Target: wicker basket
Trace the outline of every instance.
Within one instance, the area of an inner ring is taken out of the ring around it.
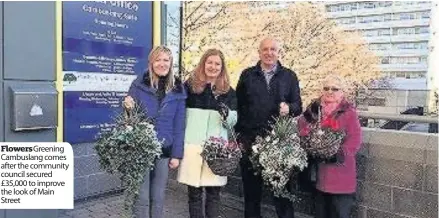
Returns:
[[[319,129],[315,131],[311,131],[308,136],[302,138],[302,144],[307,153],[311,156],[317,158],[324,159],[328,159],[334,156],[340,149],[343,142],[343,134],[331,132],[325,129]]]
[[[324,159],[329,159],[335,155],[336,155],[344,141],[345,133],[343,132],[339,132],[333,131],[328,128],[322,128],[321,123],[322,122],[321,109],[318,109],[318,119],[317,123],[312,125],[312,129],[308,135],[301,138],[301,142],[302,146],[309,155],[315,158],[321,159],[326,160]]]
[[[229,176],[233,174],[237,168],[239,163],[240,158],[236,157],[231,157],[233,158],[221,158],[210,160],[206,160],[207,163],[209,167],[215,175],[222,176]]]

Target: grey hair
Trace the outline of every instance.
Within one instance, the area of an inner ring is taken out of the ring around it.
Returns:
[[[271,41],[275,43],[278,50],[279,52],[281,48],[281,45],[280,40],[277,39],[273,37],[267,37],[263,38],[260,42],[258,47],[258,51],[260,51],[263,43],[266,41]]]
[[[345,79],[339,75],[336,74],[332,72],[330,72],[322,81],[321,86],[323,87],[329,82],[334,82],[338,83],[342,91],[347,91],[348,87],[347,88],[347,83]]]

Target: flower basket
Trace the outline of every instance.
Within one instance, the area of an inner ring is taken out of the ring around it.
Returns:
[[[227,141],[221,138],[217,137],[211,137],[203,144],[203,150],[201,155],[208,165],[214,174],[220,176],[229,176],[233,174],[238,166],[240,159],[242,156],[241,151],[239,147],[235,142],[231,141]]]
[[[319,118],[318,122],[305,128],[301,135],[302,135],[302,146],[311,157],[322,160],[327,160],[333,157],[341,148],[342,143],[343,145],[345,135],[344,131],[340,130],[338,122],[335,118],[328,118],[321,122],[320,113],[319,111]]]
[[[298,127],[297,118],[285,117],[281,117],[276,119],[274,124],[272,125],[273,129],[267,137],[263,138],[259,136],[257,137],[252,147],[252,152],[250,156],[250,160],[255,171],[263,177],[264,184],[268,186],[276,197],[283,197],[295,201],[295,196],[290,192],[293,190],[288,190],[287,185],[293,177],[307,166],[307,156],[305,151],[300,145],[300,139],[298,131]]]
[[[226,120],[221,120],[223,125],[225,126],[228,132],[229,141],[224,140],[223,138],[217,137],[211,137],[205,141],[201,155],[206,162],[209,167],[215,175],[222,176],[229,176],[233,174],[237,168],[242,155],[241,149],[236,139],[236,135],[233,128],[228,124]]]
[[[332,157],[337,154],[337,153],[341,148],[342,142],[343,144],[345,134],[340,131],[335,131],[329,128],[317,128],[310,131],[309,135],[302,137],[302,144],[307,153],[314,158],[326,160]]]
[[[99,162],[102,169],[109,173],[119,175],[124,187],[125,200],[124,201],[125,217],[132,217],[133,206],[138,197],[139,191],[147,172],[152,169],[156,160],[162,153],[162,143],[158,140],[157,135],[152,122],[144,117],[143,113],[136,105],[132,110],[127,111],[115,118],[116,126],[109,132],[100,133],[96,144],[95,149],[99,158]]]

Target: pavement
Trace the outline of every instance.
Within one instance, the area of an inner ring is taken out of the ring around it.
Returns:
[[[74,209],[72,210],[60,210],[58,214],[58,218],[120,218],[122,213],[123,196],[120,194],[114,194],[108,196],[75,202]],[[177,184],[170,184],[167,190],[165,207],[164,210],[164,218],[189,218],[188,207],[187,192],[185,187],[180,186]],[[240,218],[244,217],[242,200],[225,194],[222,198],[223,203],[221,209],[221,218]],[[272,218],[276,217],[273,208],[268,206],[263,206],[263,218]]]

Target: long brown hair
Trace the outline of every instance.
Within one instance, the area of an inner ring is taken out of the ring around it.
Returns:
[[[204,91],[207,84],[205,70],[205,64],[209,56],[219,56],[221,60],[222,64],[222,68],[220,73],[215,83],[215,90],[213,90],[215,95],[219,95],[224,94],[228,92],[230,88],[230,79],[226,67],[225,58],[223,54],[220,50],[214,49],[209,49],[204,53],[195,69],[192,73],[188,81],[191,88],[193,92],[198,94]]]
[[[168,55],[170,59],[170,68],[168,73],[166,77],[167,78],[166,87],[166,92],[170,91],[173,88],[175,80],[174,79],[174,74],[172,69],[173,65],[173,58],[171,50],[165,46],[156,46],[150,53],[148,59],[148,66],[150,86],[156,88],[158,88],[158,82],[159,78],[157,74],[153,71],[153,65],[154,61],[158,58],[159,55],[163,53]]]

